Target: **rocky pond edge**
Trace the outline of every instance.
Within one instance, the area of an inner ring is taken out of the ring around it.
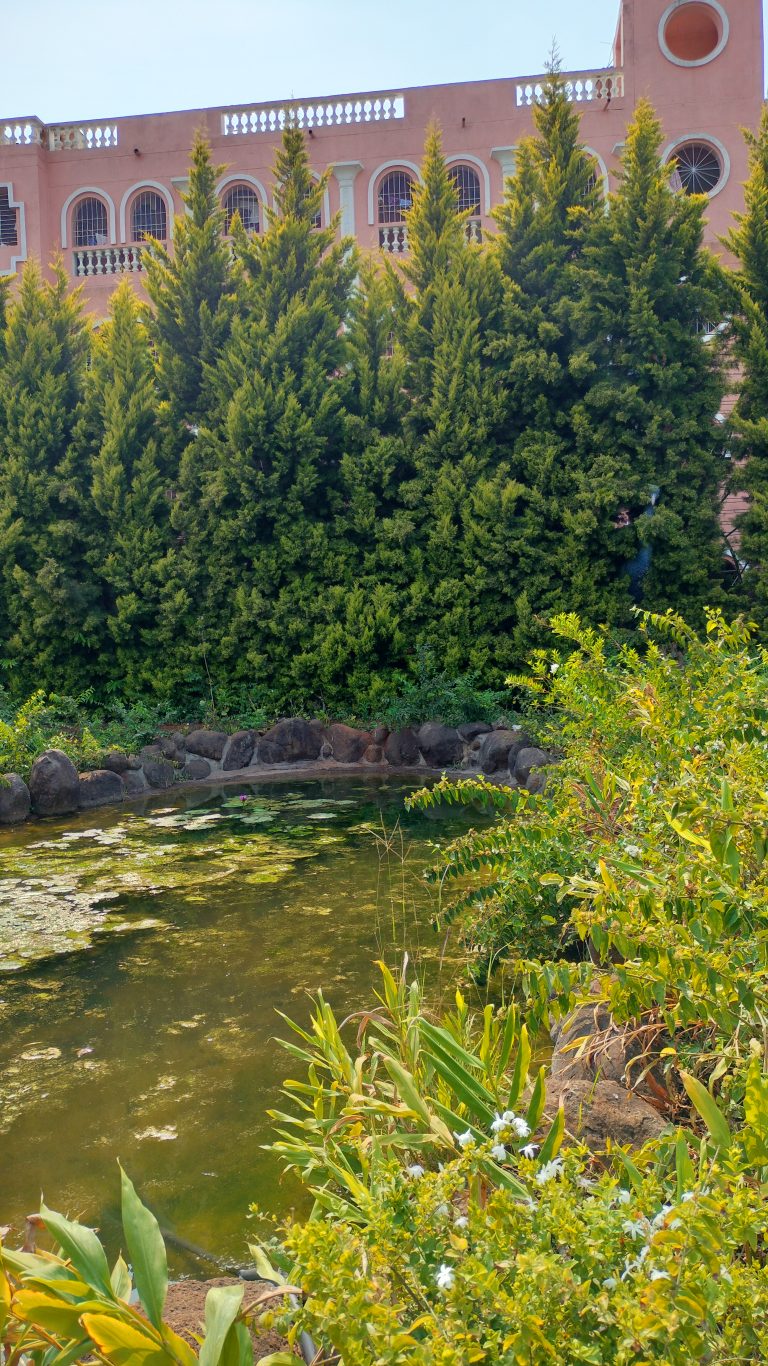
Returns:
[[[522,727],[474,722],[452,728],[436,722],[391,731],[382,725],[366,731],[343,724],[295,718],[281,719],[264,732],[249,728],[231,733],[204,728],[168,731],[135,754],[113,751],[104,759],[104,767],[80,773],[65,752],[52,748],[41,753],[32,766],[28,783],[13,772],[0,777],[0,827],[20,824],[30,818],[60,816],[111,805],[188,784],[209,784],[212,780],[261,778],[301,767],[302,776],[342,769],[368,772],[448,772],[466,776],[482,774],[511,787],[523,787],[532,792],[543,791],[547,769],[559,756],[537,747]]]

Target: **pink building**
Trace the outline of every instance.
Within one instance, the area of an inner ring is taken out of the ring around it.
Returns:
[[[92,309],[101,315],[117,279],[125,272],[142,277],[142,242],[147,234],[172,241],[174,217],[184,211],[182,200],[193,133],[201,127],[211,141],[215,161],[225,166],[218,188],[228,215],[237,208],[247,228],[261,230],[272,195],[271,169],[282,125],[290,115],[306,130],[316,171],[332,170],[322,216],[341,215],[341,232],[354,234],[363,248],[397,254],[408,250],[403,215],[418,175],[427,124],[438,119],[461,207],[471,211],[471,233],[481,234],[491,225],[490,211],[502,198],[504,178],[514,171],[516,145],[531,129],[531,112],[542,77],[525,77],[299,100],[287,104],[210,109],[49,126],[32,116],[0,122],[0,274],[15,274],[30,255],[47,262],[60,249],[73,280],[83,283]],[[763,102],[762,0],[622,0],[609,68],[567,74],[569,92],[582,112],[582,132],[605,186],[613,185],[627,122],[639,97],[648,95],[658,111],[665,133],[664,158],[676,160],[676,181],[684,189],[709,194],[709,229],[713,242],[726,230],[741,201],[747,161],[741,127],[756,128]]]

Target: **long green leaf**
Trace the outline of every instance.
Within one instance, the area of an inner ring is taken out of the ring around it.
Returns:
[[[65,1256],[88,1285],[112,1299],[113,1294],[108,1263],[101,1243],[92,1229],[69,1220],[42,1204],[40,1213],[46,1227],[60,1246]]]
[[[693,1105],[705,1123],[711,1136],[720,1149],[726,1151],[730,1148],[732,1140],[730,1129],[727,1121],[707,1089],[694,1076],[682,1070],[681,1075],[685,1089]]]
[[[200,1366],[218,1366],[227,1337],[236,1319],[242,1305],[245,1286],[241,1285],[222,1286],[211,1289],[206,1296],[205,1307],[205,1338],[199,1354]]]
[[[121,1166],[122,1220],[138,1293],[142,1305],[151,1323],[157,1328],[161,1327],[168,1286],[167,1260],[163,1239],[155,1216],[141,1202],[130,1179]]]
[[[524,1024],[520,1031],[518,1050],[508,1100],[508,1108],[514,1109],[522,1093],[527,1081],[531,1058],[531,1048],[527,1028]]]

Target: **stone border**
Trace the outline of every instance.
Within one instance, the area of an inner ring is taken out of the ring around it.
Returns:
[[[114,751],[106,756],[104,768],[79,774],[70,759],[60,750],[47,750],[34,761],[28,785],[16,774],[5,774],[0,791],[0,826],[14,826],[30,818],[68,815],[192,785],[226,781],[249,781],[300,773],[305,777],[316,774],[397,772],[402,774],[448,772],[457,777],[483,774],[509,786],[541,793],[547,780],[543,769],[557,761],[557,756],[537,748],[522,728],[478,722],[451,728],[436,722],[390,732],[383,725],[366,732],[337,722],[327,726],[321,721],[286,717],[262,733],[244,729],[233,734],[201,728],[165,733],[134,756]]]

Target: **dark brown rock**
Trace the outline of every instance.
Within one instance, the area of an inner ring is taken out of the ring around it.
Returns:
[[[79,778],[76,768],[66,754],[56,749],[42,753],[32,767],[29,784],[32,809],[41,816],[66,814],[77,810],[79,806],[80,790]]]
[[[657,1067],[651,1071],[661,1045],[657,1038],[646,1044],[641,1031],[629,1024],[625,1029],[616,1025],[605,1002],[600,1000],[580,1007],[564,1019],[556,1022],[550,1030],[553,1045],[550,1074],[553,1081],[612,1081],[646,1098],[659,1097],[664,1089],[663,1077]]]
[[[120,775],[131,769],[136,770],[140,768],[140,761],[137,756],[132,756],[120,751],[111,751],[107,755],[104,761],[104,768]]]
[[[150,787],[162,790],[171,786],[175,778],[175,770],[171,761],[165,758],[159,745],[145,746],[141,751],[142,769]]]
[[[478,757],[483,773],[489,775],[507,767],[514,768],[517,755],[530,743],[527,737],[518,729],[503,729],[492,731],[482,737],[478,752]]]
[[[258,745],[258,761],[267,764],[317,759],[320,754],[322,743],[322,732],[301,718],[290,718],[279,721],[264,734]]]
[[[372,741],[374,744],[383,746],[389,734],[387,726],[379,725],[372,730],[371,735]]]
[[[182,771],[182,776],[185,780],[192,781],[197,781],[202,780],[210,776],[211,770],[211,765],[207,760],[197,757],[188,757]]]
[[[451,766],[460,762],[464,753],[464,743],[457,730],[432,722],[421,726],[417,733],[419,748],[427,764],[437,768]]]
[[[251,729],[235,732],[230,738],[223,755],[223,770],[232,771],[247,767],[251,762],[256,744],[256,732]]]
[[[336,722],[328,728],[328,739],[332,747],[333,756],[336,761],[342,763],[356,763],[362,758],[372,739],[370,732],[362,731]]]
[[[31,803],[29,789],[20,776],[13,773],[3,774],[0,784],[0,825],[10,825],[20,823],[26,820],[30,813]]]
[[[467,743],[470,743],[478,737],[491,732],[492,728],[489,724],[482,722],[475,722],[473,723],[464,723],[458,726],[458,732]]]
[[[658,1136],[666,1128],[666,1121],[655,1109],[637,1095],[614,1082],[604,1081],[566,1080],[551,1078],[547,1086],[545,1118],[554,1119],[559,1104],[563,1103],[566,1132],[595,1152],[603,1150],[609,1137],[614,1144],[638,1148]]]
[[[419,763],[420,753],[417,737],[413,730],[408,728],[391,733],[384,744],[384,757],[389,764],[395,766],[414,766]]]
[[[186,750],[186,743],[185,738],[180,731],[160,736],[158,742],[160,746],[163,756],[173,761],[183,760]]]
[[[378,764],[382,762],[383,758],[383,750],[381,745],[371,743],[365,751],[363,758],[364,762],[374,764]]]
[[[548,766],[552,762],[551,757],[548,753],[536,747],[527,747],[521,749],[517,754],[514,766],[514,776],[521,785],[526,785],[532,770]]]
[[[124,786],[126,796],[135,796],[148,790],[148,784],[142,769],[137,770],[129,770],[124,773],[122,779]]]
[[[186,738],[186,751],[210,760],[221,760],[228,737],[226,733],[203,728],[192,731]]]
[[[102,769],[79,774],[80,794],[80,808],[85,809],[122,802],[125,796],[125,788],[122,778],[112,770]]]

